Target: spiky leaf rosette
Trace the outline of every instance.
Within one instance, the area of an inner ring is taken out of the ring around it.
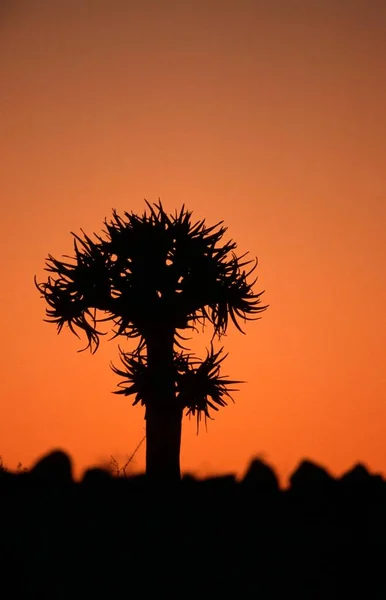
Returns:
[[[190,354],[180,353],[176,358],[176,363],[178,400],[187,410],[187,416],[196,416],[197,420],[197,431],[203,415],[206,423],[207,418],[211,419],[210,410],[218,411],[220,406],[227,406],[227,400],[234,402],[230,392],[238,391],[238,388],[230,387],[244,382],[236,380],[231,380],[226,376],[220,376],[220,365],[229,354],[222,355],[223,348],[215,352],[212,343],[209,351],[207,349],[207,356],[202,361]]]
[[[149,393],[150,385],[147,363],[147,357],[140,351],[126,353],[119,347],[120,359],[124,368],[118,368],[111,363],[111,367],[114,373],[124,379],[118,385],[120,389],[117,390],[113,393],[122,394],[126,396],[135,395],[133,406],[139,403],[146,405],[146,399]]]
[[[261,293],[253,293],[254,281],[249,283],[249,277],[257,266],[257,261],[244,260],[245,256],[236,257],[236,242],[220,243],[226,231],[221,222],[207,228],[204,220],[194,223],[184,206],[173,215],[167,215],[160,202],[152,206],[146,202],[149,210],[141,215],[125,212],[122,218],[113,210],[113,218],[105,223],[104,237],[95,235],[93,240],[82,231],[83,237],[74,234],[74,255],[67,261],[60,261],[49,255],[45,268],[51,274],[45,283],[35,283],[48,305],[46,313],[49,321],[56,323],[59,333],[65,324],[77,335],[78,330],[85,332],[90,350],[94,352],[99,344],[98,322],[111,320],[115,336],[122,335],[131,338],[140,338],[139,345],[163,327],[179,335],[177,330],[193,328],[199,323],[210,322],[213,326],[215,335],[221,336],[227,329],[229,317],[241,332],[240,320],[256,319],[267,306],[261,306]]]
[[[210,410],[218,411],[219,407],[227,405],[227,400],[234,401],[230,393],[238,390],[230,386],[244,382],[229,379],[225,376],[220,376],[220,365],[228,354],[222,355],[223,349],[215,352],[212,345],[203,361],[191,354],[183,353],[175,353],[174,359],[176,396],[176,403],[183,409],[187,409],[187,416],[197,416],[197,430],[203,415],[205,419],[210,418]],[[133,405],[140,403],[146,405],[147,394],[151,387],[146,356],[141,353],[125,353],[120,348],[120,358],[124,368],[120,369],[112,365],[113,371],[124,379],[118,385],[119,389],[113,393],[127,396],[135,395]]]

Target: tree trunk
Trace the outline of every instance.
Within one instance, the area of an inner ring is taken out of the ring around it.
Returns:
[[[159,332],[146,339],[149,374],[151,383],[146,405],[146,474],[149,481],[159,484],[169,484],[178,482],[181,476],[180,471],[180,455],[182,424],[182,409],[178,407],[176,398],[173,349],[173,332]]]
[[[167,410],[150,405],[146,409],[146,473],[149,481],[159,484],[168,484],[179,482],[181,476],[180,469],[180,454],[182,423],[182,410]]]

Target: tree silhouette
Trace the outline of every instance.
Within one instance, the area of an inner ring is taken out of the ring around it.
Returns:
[[[226,231],[222,221],[208,228],[204,220],[193,223],[190,212],[183,207],[173,215],[166,214],[161,203],[151,205],[146,201],[149,210],[141,215],[125,212],[122,218],[114,209],[111,221],[105,220],[105,231],[92,239],[82,231],[82,236],[74,234],[74,255],[65,262],[48,255],[45,268],[50,274],[46,282],[35,284],[47,303],[46,320],[55,323],[59,333],[65,324],[76,336],[81,329],[87,337],[87,346],[93,353],[98,349],[101,333],[98,323],[109,320],[112,324],[113,337],[138,338],[135,350],[128,353],[119,348],[122,368],[112,367],[113,371],[123,378],[116,393],[135,396],[133,404],[140,403],[145,406],[146,432],[146,473],[152,480],[175,481],[180,479],[180,448],[183,410],[196,417],[198,426],[202,416],[210,418],[209,410],[226,405],[237,382],[220,375],[220,365],[225,358],[223,348],[214,351],[213,339],[226,333],[230,318],[238,330],[242,331],[238,320],[254,320],[267,306],[261,306],[261,292],[255,294],[248,279],[257,266],[257,260],[244,260],[247,253],[239,257],[235,255],[236,243],[231,240],[222,245],[218,244]],[[204,361],[184,351],[182,332],[207,323],[213,326],[212,342]]]

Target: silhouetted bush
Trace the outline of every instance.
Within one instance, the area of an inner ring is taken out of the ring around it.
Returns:
[[[60,450],[55,450],[44,456],[38,460],[29,472],[29,479],[33,484],[42,485],[48,485],[61,486],[73,483],[72,468],[72,464],[71,460],[67,454]]]
[[[251,462],[245,475],[241,482],[243,488],[247,491],[251,491],[266,494],[275,494],[279,492],[279,483],[276,474],[272,468],[260,459],[256,458]]]
[[[334,488],[336,483],[333,477],[322,467],[308,460],[303,460],[294,472],[290,477],[290,490],[298,494],[311,494],[316,495],[330,493]]]
[[[341,476],[339,482],[340,488],[345,494],[349,494],[353,499],[374,498],[385,500],[385,483],[383,479],[380,475],[374,475],[370,474],[367,468],[362,463],[357,463],[354,467]]]
[[[81,482],[83,486],[92,487],[103,487],[110,486],[112,480],[112,476],[107,470],[98,468],[88,468],[84,473]]]

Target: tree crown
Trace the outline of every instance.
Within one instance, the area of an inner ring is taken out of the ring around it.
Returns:
[[[127,212],[121,218],[114,210],[112,219],[105,222],[104,237],[94,234],[94,240],[82,231],[82,237],[74,233],[74,255],[68,258],[71,262],[58,260],[49,254],[45,268],[51,274],[45,282],[36,284],[49,306],[46,312],[48,321],[56,323],[59,333],[66,324],[76,336],[79,329],[87,334],[87,347],[94,353],[99,345],[98,322],[113,321],[115,336],[139,337],[141,342],[161,328],[175,331],[191,328],[199,324],[212,323],[215,337],[226,333],[230,317],[237,329],[242,331],[239,321],[253,320],[268,307],[261,305],[261,293],[253,293],[255,280],[249,283],[248,279],[257,266],[257,260],[245,260],[246,254],[238,257],[235,253],[236,243],[231,240],[221,245],[219,243],[226,231],[221,222],[208,228],[204,220],[193,223],[191,219],[192,213],[183,207],[173,215],[167,215],[160,202],[152,206],[147,202],[149,214],[145,211],[141,216]]]

